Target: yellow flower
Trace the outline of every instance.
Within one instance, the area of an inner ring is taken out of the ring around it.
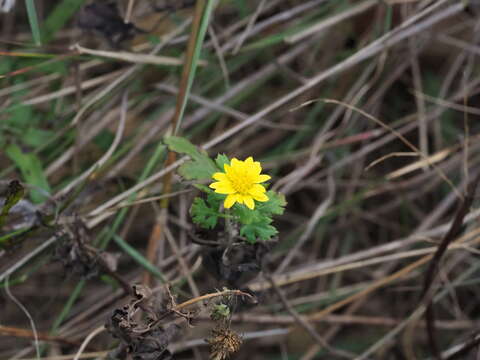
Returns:
[[[248,157],[244,162],[235,158],[232,159],[230,165],[224,164],[224,173],[220,172],[214,173],[212,178],[218,181],[210,184],[210,188],[214,188],[216,193],[227,194],[224,204],[224,208],[231,208],[236,202],[245,204],[250,209],[254,209],[255,204],[254,200],[262,202],[268,201],[265,187],[259,184],[270,179],[269,175],[260,174],[262,170],[261,166],[259,162],[254,162],[252,157]]]

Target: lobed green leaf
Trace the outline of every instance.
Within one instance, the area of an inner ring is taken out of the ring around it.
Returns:
[[[270,224],[272,220],[268,218],[265,218],[264,221],[252,223],[251,224],[243,225],[240,229],[240,235],[245,237],[248,242],[253,244],[259,240],[267,241],[279,232]]]
[[[204,151],[200,150],[186,139],[182,137],[173,136],[169,136],[164,139],[165,143],[169,148],[172,151],[190,156],[192,160],[186,162],[180,166],[178,173],[187,180],[205,180],[210,179],[214,172],[218,171],[218,170],[215,164]]]
[[[212,192],[207,196],[207,201],[205,202],[202,198],[196,197],[190,209],[190,213],[192,217],[193,222],[203,228],[209,229],[213,229],[217,224],[219,217],[223,216],[219,211],[220,205],[222,201],[222,197]]]
[[[287,203],[284,195],[271,190],[267,192],[269,200],[265,202],[257,202],[256,207],[261,214],[265,215],[282,215],[285,207]]]

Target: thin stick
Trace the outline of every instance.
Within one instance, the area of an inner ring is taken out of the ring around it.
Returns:
[[[432,163],[429,162],[429,158],[419,149],[414,145],[404,136],[393,128],[362,110],[356,107],[346,103],[332,99],[324,99],[323,101],[327,103],[331,103],[341,105],[346,107],[359,113],[392,133],[402,141],[402,142],[416,153],[425,161],[434,168],[437,173],[452,189],[458,196],[462,200],[463,196],[456,188],[451,181],[442,170]]]
[[[124,22],[126,23],[130,23],[131,16],[133,9],[133,5],[134,7],[135,0],[129,0],[129,1],[125,17]]]
[[[330,346],[324,338],[320,336],[313,326],[304,318],[298,314],[289,303],[287,299],[282,291],[275,283],[271,275],[265,275],[274,290],[279,297],[285,309],[296,321],[301,327],[305,329],[310,336],[319,344],[331,353],[340,357],[350,359],[354,357],[353,355],[347,352],[342,350],[338,350]]]
[[[106,330],[105,326],[103,325],[93,330],[85,339],[81,345],[73,360],[79,360],[81,355],[90,341],[96,336]]]
[[[95,172],[102,168],[102,167],[110,158],[113,154],[117,147],[120,143],[125,127],[126,122],[128,107],[128,94],[129,93],[125,92],[122,98],[121,114],[119,124],[116,133],[115,137],[110,147],[106,153],[85,172],[81,175],[77,177],[56,195],[58,197],[68,194],[72,189],[85,180],[89,177],[95,175]]]
[[[190,37],[187,47],[185,64],[183,68],[182,76],[175,111],[171,123],[171,132],[174,136],[178,131],[184,112],[198,61],[200,49],[206,30],[202,33],[202,29],[203,21],[209,21],[203,17],[207,13],[207,5],[206,0],[199,0],[196,4]],[[156,263],[155,259],[157,254],[158,245],[161,241],[163,234],[163,230],[167,221],[167,210],[169,203],[168,197],[161,200],[160,205],[161,210],[150,235],[147,248],[147,258],[152,264]],[[168,172],[163,179],[163,193],[168,195],[171,191],[173,173]],[[175,152],[169,151],[165,165],[167,168],[175,163],[177,159]],[[144,272],[143,284],[149,285],[152,279],[149,272]]]
[[[56,342],[65,344],[70,345],[77,345],[80,343],[58,336],[53,336],[43,333],[35,333],[32,330],[25,329],[0,325],[0,336],[8,336],[20,338],[35,338],[35,334],[36,334],[38,340],[50,342]]]
[[[421,303],[426,305],[426,309],[427,333],[431,349],[436,359],[441,360],[442,358],[435,336],[435,316],[432,304],[433,296],[432,286],[439,267],[440,260],[447,250],[450,244],[458,235],[461,231],[465,217],[469,211],[474,199],[477,187],[480,182],[480,173],[472,182],[469,186],[464,200],[460,202],[454,219],[449,230],[445,235],[437,249],[427,270],[425,276],[422,293],[422,299]]]
[[[27,317],[29,320],[32,330],[37,358],[39,360],[41,356],[40,352],[39,339],[34,320],[33,319],[29,312],[23,304],[11,293],[9,285],[9,278],[8,275],[5,281],[5,290],[8,296],[21,310]]]

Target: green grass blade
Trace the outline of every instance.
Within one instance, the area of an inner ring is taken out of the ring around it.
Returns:
[[[37,46],[41,46],[41,38],[39,25],[37,13],[35,6],[35,0],[26,0],[26,7],[29,21],[34,41]]]
[[[86,0],[64,0],[57,5],[51,12],[45,21],[44,26],[43,38],[44,42],[49,42],[54,36],[68,21],[77,11],[83,4]]]
[[[75,302],[81,293],[82,290],[86,283],[86,280],[80,280],[71,294],[67,302],[59,315],[56,319],[55,319],[49,334],[55,335],[58,333],[58,329],[70,312]]]
[[[208,29],[209,22],[215,6],[215,0],[208,0],[204,10],[197,37],[196,38],[191,65],[189,70],[187,84],[186,88],[185,95],[182,100],[181,109],[176,126],[174,130],[174,134],[177,133],[181,123],[191,89],[198,65],[202,47],[206,33]]]
[[[164,283],[166,283],[165,278],[161,272],[152,264],[141,254],[137,250],[131,246],[118,235],[114,234],[113,236],[115,243],[134,259],[136,262],[150,272]]]

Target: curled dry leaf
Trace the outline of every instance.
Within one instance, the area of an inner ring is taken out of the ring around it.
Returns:
[[[55,251],[54,258],[60,261],[63,265],[67,273],[73,273],[87,279],[97,276],[103,270],[110,272],[115,272],[117,268],[118,260],[119,255],[105,252],[98,249],[90,245],[91,238],[87,228],[81,219],[75,217],[72,222],[63,224],[62,229],[57,235],[62,238],[62,241],[58,241]]]
[[[175,324],[170,324],[165,328],[159,325],[157,318],[157,314],[164,312],[154,308],[153,302],[152,291],[148,287],[140,285],[135,285],[132,292],[134,297],[130,302],[121,308],[113,311],[105,326],[112,336],[119,339],[120,343],[116,349],[110,353],[110,357],[117,359],[125,359],[129,356],[135,360],[167,360],[173,358],[167,347],[180,328]],[[140,310],[141,316],[135,316]]]

